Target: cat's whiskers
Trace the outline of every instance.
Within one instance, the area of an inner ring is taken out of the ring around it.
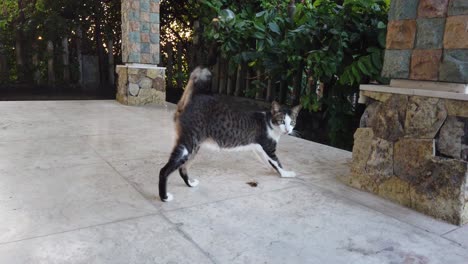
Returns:
[[[289,135],[297,137],[302,138],[302,136],[300,132],[296,130],[293,130]]]

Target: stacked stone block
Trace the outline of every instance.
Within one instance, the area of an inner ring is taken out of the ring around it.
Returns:
[[[368,91],[361,91],[362,96],[368,97],[369,103],[361,120],[361,127],[356,131],[353,152],[353,160],[351,170],[351,175],[345,175],[342,179],[347,184],[376,194],[427,214],[457,224],[468,223],[468,171],[467,167],[468,155],[468,101],[464,101],[427,97],[412,96]]]
[[[130,66],[117,66],[117,73],[119,76],[117,91],[117,100],[123,104],[128,105],[143,105],[151,103],[159,103],[161,104],[165,102],[165,73],[164,68],[156,67],[151,68]]]
[[[123,62],[128,63],[158,64],[160,61],[160,13],[160,5],[159,0],[122,0],[122,50]]]
[[[382,75],[390,78],[468,83],[468,1],[464,0],[392,0],[390,9],[384,65]]]

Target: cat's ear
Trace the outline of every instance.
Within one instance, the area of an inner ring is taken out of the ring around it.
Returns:
[[[297,117],[299,113],[302,108],[302,105],[298,105],[294,107],[291,109],[291,111],[293,116],[296,117]]]
[[[279,112],[281,107],[279,103],[275,101],[272,102],[272,106],[271,110],[272,114]]]

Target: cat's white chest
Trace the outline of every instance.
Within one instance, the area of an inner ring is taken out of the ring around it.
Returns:
[[[268,128],[267,133],[268,137],[269,137],[277,143],[278,143],[281,135],[281,131],[280,131],[277,129]]]

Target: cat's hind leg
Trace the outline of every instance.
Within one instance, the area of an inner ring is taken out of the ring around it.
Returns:
[[[188,169],[190,166],[197,152],[198,151],[194,149],[190,155],[189,158],[186,163],[179,168],[179,173],[182,178],[188,187],[196,187],[199,183],[200,182],[196,179],[191,179],[188,175]]]
[[[196,179],[190,179],[189,175],[188,177],[187,167],[185,166],[181,166],[183,167],[179,168],[179,173],[182,178],[188,187],[196,187],[199,183],[200,182]]]
[[[170,174],[185,164],[189,159],[191,152],[186,146],[182,144],[178,144],[173,150],[169,159],[166,165],[160,170],[159,179],[159,195],[162,201],[171,201],[174,197],[169,193],[167,193],[167,180]]]

